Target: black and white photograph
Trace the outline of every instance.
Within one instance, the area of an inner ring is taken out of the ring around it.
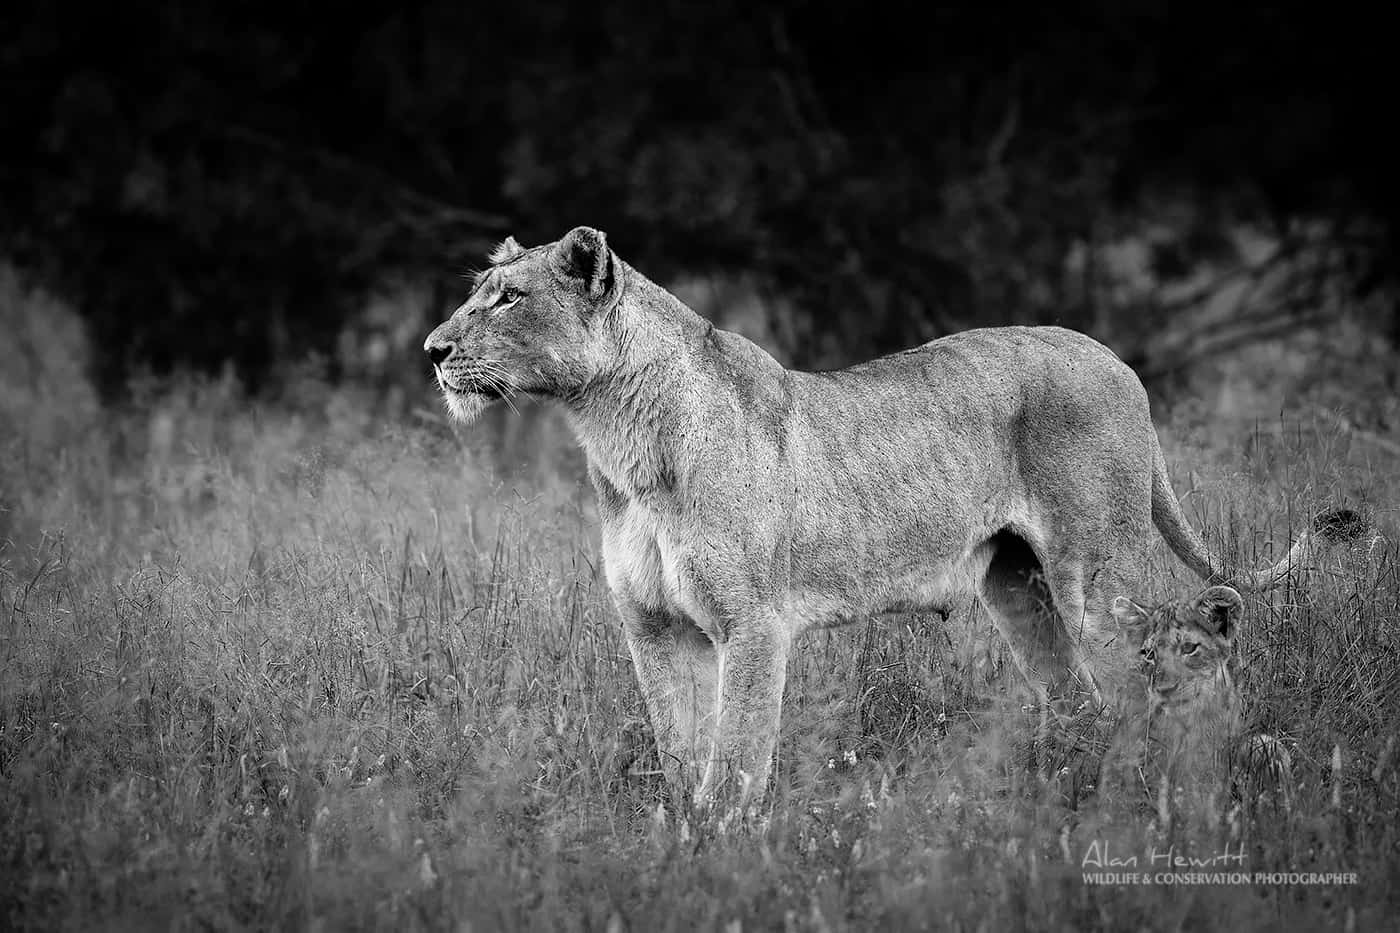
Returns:
[[[1269,3],[888,4],[760,0],[282,3],[15,0],[0,14],[0,929],[18,930],[577,931],[1359,931],[1395,928],[1400,901],[1400,137],[1394,132],[1396,35],[1380,13]]]

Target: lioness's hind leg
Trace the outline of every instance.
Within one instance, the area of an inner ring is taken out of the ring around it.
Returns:
[[[1067,557],[1047,570],[1047,581],[1058,616],[1063,627],[1059,635],[1069,666],[1062,673],[1065,677],[1055,688],[1055,693],[1066,696],[1076,695],[1076,700],[1089,697],[1102,706],[1106,698],[1102,682],[1104,652],[1097,650],[1103,641],[1107,607],[1098,587],[1086,587],[1085,562]],[[1089,575],[1097,580],[1101,572]]]
[[[1068,643],[1062,618],[1056,607],[1043,565],[1029,544],[1015,534],[1002,531],[991,540],[994,551],[978,591],[980,598],[1006,642],[1027,684],[1036,696],[1040,713],[1035,744],[1035,769],[1048,779],[1057,718],[1054,705],[1069,682],[1075,660],[1073,646]]]

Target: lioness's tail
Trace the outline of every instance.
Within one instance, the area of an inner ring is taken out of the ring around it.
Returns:
[[[1348,509],[1329,509],[1315,516],[1311,528],[1303,532],[1282,559],[1270,567],[1255,571],[1242,571],[1234,577],[1225,572],[1223,565],[1211,555],[1203,539],[1188,523],[1170,483],[1160,446],[1155,445],[1152,484],[1152,519],[1172,550],[1191,570],[1211,584],[1230,583],[1250,589],[1266,589],[1279,584],[1296,568],[1306,566],[1320,549],[1358,538],[1368,530],[1369,524],[1359,513]]]

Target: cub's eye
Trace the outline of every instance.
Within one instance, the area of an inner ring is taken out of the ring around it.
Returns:
[[[502,305],[511,304],[519,300],[523,295],[519,290],[507,287],[502,292],[498,304]]]
[[[1181,647],[1181,653],[1184,655],[1193,655],[1198,649],[1200,644],[1193,642],[1184,642]]]

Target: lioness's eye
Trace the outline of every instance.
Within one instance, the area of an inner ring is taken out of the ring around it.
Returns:
[[[513,303],[523,297],[521,292],[513,288],[507,288],[502,291],[498,304],[508,304]]]
[[[1182,655],[1190,655],[1195,653],[1199,647],[1199,643],[1189,642],[1184,642],[1181,648]]]

